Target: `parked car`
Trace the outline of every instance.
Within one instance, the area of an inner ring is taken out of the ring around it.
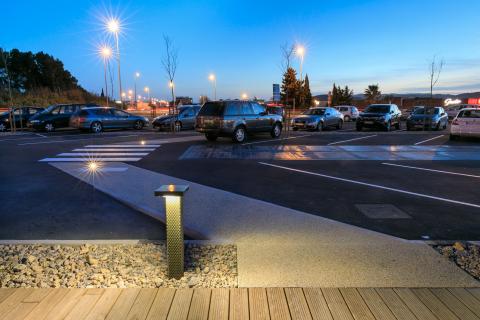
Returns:
[[[345,123],[346,122],[351,121],[356,121],[359,115],[359,110],[354,106],[346,106],[340,105],[342,106],[335,106],[334,108],[341,112],[343,114]]]
[[[175,126],[175,130],[179,131],[183,129],[194,129],[195,119],[201,107],[200,105],[184,105],[178,108],[178,114],[177,121],[175,121],[176,117],[173,115],[167,115],[161,116],[154,118],[152,122],[152,126],[159,129],[159,130],[172,128],[173,123]]]
[[[148,125],[148,119],[144,117],[133,115],[127,112],[111,107],[100,107],[88,107],[77,111],[70,119],[70,126],[82,130],[89,130],[94,133],[98,133],[106,129],[121,128],[125,129],[132,128],[139,130]]]
[[[42,112],[36,114],[29,119],[27,126],[36,130],[44,130],[48,132],[52,132],[59,128],[64,128],[69,127],[70,121],[71,116],[79,110],[88,107],[94,107],[99,105],[91,104],[64,104],[62,105],[54,105],[49,107]]]
[[[460,111],[461,110],[467,108],[479,108],[480,106],[480,105],[466,104],[457,104],[459,105],[454,105],[446,107],[446,113],[448,114],[448,118],[451,119],[455,118]]]
[[[421,129],[436,129],[434,130],[446,129],[448,124],[448,116],[443,107],[417,107],[413,112],[407,119],[406,125],[408,130]]]
[[[364,128],[380,128],[386,131],[390,131],[393,125],[398,131],[401,127],[401,112],[396,104],[371,104],[362,112],[357,120],[356,127],[357,131],[360,131]]]
[[[343,114],[339,112],[339,111],[332,107],[314,107],[316,108],[311,108],[305,111],[300,115],[292,119],[291,124],[293,130],[305,129],[308,130],[316,130],[318,131],[326,129],[328,127],[334,127],[338,129],[342,128],[344,120],[343,119]]]
[[[19,129],[20,128],[27,128],[27,123],[30,118],[38,112],[42,112],[45,108],[37,107],[14,107],[13,111],[8,111],[0,114],[0,133],[12,128],[11,127],[11,121],[15,121],[15,128]]]
[[[454,140],[460,137],[475,137],[480,138],[480,108],[466,108],[461,110],[452,122],[451,126],[450,137],[451,140]]]
[[[274,139],[281,135],[283,125],[281,116],[274,114],[268,114],[264,106],[252,101],[227,100],[225,101],[213,101],[207,102],[203,105],[198,114],[195,127],[197,131],[205,134],[207,140],[214,141],[220,136],[232,137],[233,141],[239,143],[246,141],[248,134],[262,132],[269,132]]]
[[[285,109],[281,106],[267,106],[266,109],[269,114],[276,114],[282,116],[283,120],[285,116]]]

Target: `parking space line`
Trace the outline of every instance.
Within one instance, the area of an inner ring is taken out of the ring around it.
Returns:
[[[424,143],[427,142],[443,137],[445,135],[442,135],[438,136],[425,140],[415,143],[414,145],[419,145]]]
[[[467,174],[440,170],[431,169],[418,167],[403,165],[396,164],[390,163],[381,163],[384,165],[399,167],[412,169],[425,171],[441,173],[447,174],[454,175],[469,177],[476,178],[480,178],[480,176],[476,175]]]
[[[145,156],[149,154],[149,153],[126,152],[84,152],[86,153],[80,152],[73,152],[69,153],[61,153],[57,155],[58,157],[77,156],[97,157],[110,156]]]
[[[65,157],[67,158],[46,158],[38,161],[41,162],[87,162],[93,160],[90,158],[71,158]],[[125,157],[121,158],[122,157],[115,158],[101,158],[102,163],[103,162],[121,162],[138,161],[142,159],[143,158],[129,158]]]
[[[126,135],[124,136],[117,136],[99,137],[95,137],[76,139],[58,140],[50,141],[34,142],[24,143],[18,144],[18,146],[31,145],[42,144],[57,143],[72,142],[86,140],[100,139],[115,138],[135,137],[139,135]]]
[[[351,183],[384,190],[400,193],[406,194],[418,197],[420,197],[451,203],[472,207],[476,208],[480,208],[480,204],[475,204],[444,198],[426,194],[412,192],[406,190],[393,188],[375,184],[368,183],[360,181],[354,180],[338,177],[317,173],[299,169],[291,168],[263,162],[257,162],[260,164],[280,169],[312,175],[334,180]]]
[[[333,145],[342,143],[347,142],[359,140],[365,139],[373,137],[375,137],[378,135],[374,134],[376,135],[364,136],[366,137],[361,137],[345,140],[334,142],[332,142],[326,145]]]
[[[118,152],[137,151],[153,151],[156,149],[154,148],[77,148],[79,149],[74,149],[71,151],[76,152],[90,152],[94,151],[96,152],[100,151],[105,152]]]
[[[303,135],[299,136],[289,137],[277,139],[273,139],[258,141],[246,143],[243,143],[242,146],[247,145],[263,143],[275,141],[278,141],[287,140],[299,138],[312,136],[312,134],[307,134],[309,135]]]
[[[37,133],[34,134],[43,138],[47,138],[47,136]]]

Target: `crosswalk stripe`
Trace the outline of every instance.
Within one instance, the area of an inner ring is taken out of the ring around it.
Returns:
[[[107,152],[109,153],[103,152],[84,152],[86,153],[80,152],[75,152],[71,153],[63,153],[56,155],[60,157],[73,156],[85,156],[89,157],[106,156],[145,156],[149,154],[150,153],[146,153],[126,152]]]
[[[134,144],[136,145],[128,144],[107,144],[105,145],[88,145],[84,147],[89,148],[103,148],[107,147],[118,148],[156,148],[161,146],[159,145],[151,145],[143,144],[145,145],[139,144]]]
[[[78,152],[93,151],[98,152],[96,151],[107,152],[123,152],[136,151],[134,152],[141,151],[153,151],[156,149],[154,148],[107,148],[78,148],[80,149],[75,149],[71,151]]]
[[[41,162],[87,162],[91,161],[91,159],[85,158],[71,158],[65,157],[67,158],[47,158],[39,160]],[[123,157],[119,157],[117,158],[102,158],[101,161],[104,162],[133,162],[141,160],[143,158],[133,158]]]

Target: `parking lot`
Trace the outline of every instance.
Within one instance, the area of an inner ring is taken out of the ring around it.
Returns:
[[[162,224],[136,211],[49,165],[48,162],[61,162],[68,158],[89,159],[89,149],[100,147],[116,161],[126,161],[135,166],[291,208],[406,239],[437,240],[480,240],[480,191],[477,187],[480,177],[480,142],[476,140],[449,141],[448,130],[423,132],[399,131],[385,132],[369,131],[357,132],[352,123],[347,123],[342,130],[284,132],[281,139],[273,139],[268,135],[251,136],[245,144],[235,144],[225,138],[210,143],[192,131],[170,134],[151,130],[135,131],[113,131],[97,134],[68,131],[45,134],[28,133],[16,136],[4,135],[0,137],[1,150],[2,206],[9,214],[1,216],[2,231],[1,238],[47,238],[52,237],[64,239],[123,238],[160,239],[164,237],[164,228]],[[125,153],[120,146],[146,141],[145,150],[137,150],[135,155]],[[148,140],[184,137],[177,142],[160,145],[149,145]]]

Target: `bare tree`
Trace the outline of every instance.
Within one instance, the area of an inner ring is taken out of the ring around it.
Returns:
[[[175,93],[175,85],[174,81],[176,73],[178,61],[178,50],[174,47],[173,40],[167,36],[163,35],[165,47],[165,54],[162,60],[162,65],[163,63],[164,70],[167,75],[169,81],[169,85],[170,85],[173,104],[173,113],[177,118],[177,111]],[[175,119],[175,124],[177,123],[177,119]]]
[[[290,66],[291,64],[292,57],[294,53],[295,49],[294,45],[290,44],[287,42],[279,48],[281,48],[282,57],[281,64],[282,73],[285,73]]]
[[[430,73],[430,97],[432,101],[433,99],[433,92],[434,88],[438,82],[444,65],[445,64],[443,58],[439,61],[436,60],[436,56],[434,56],[429,69]]]

